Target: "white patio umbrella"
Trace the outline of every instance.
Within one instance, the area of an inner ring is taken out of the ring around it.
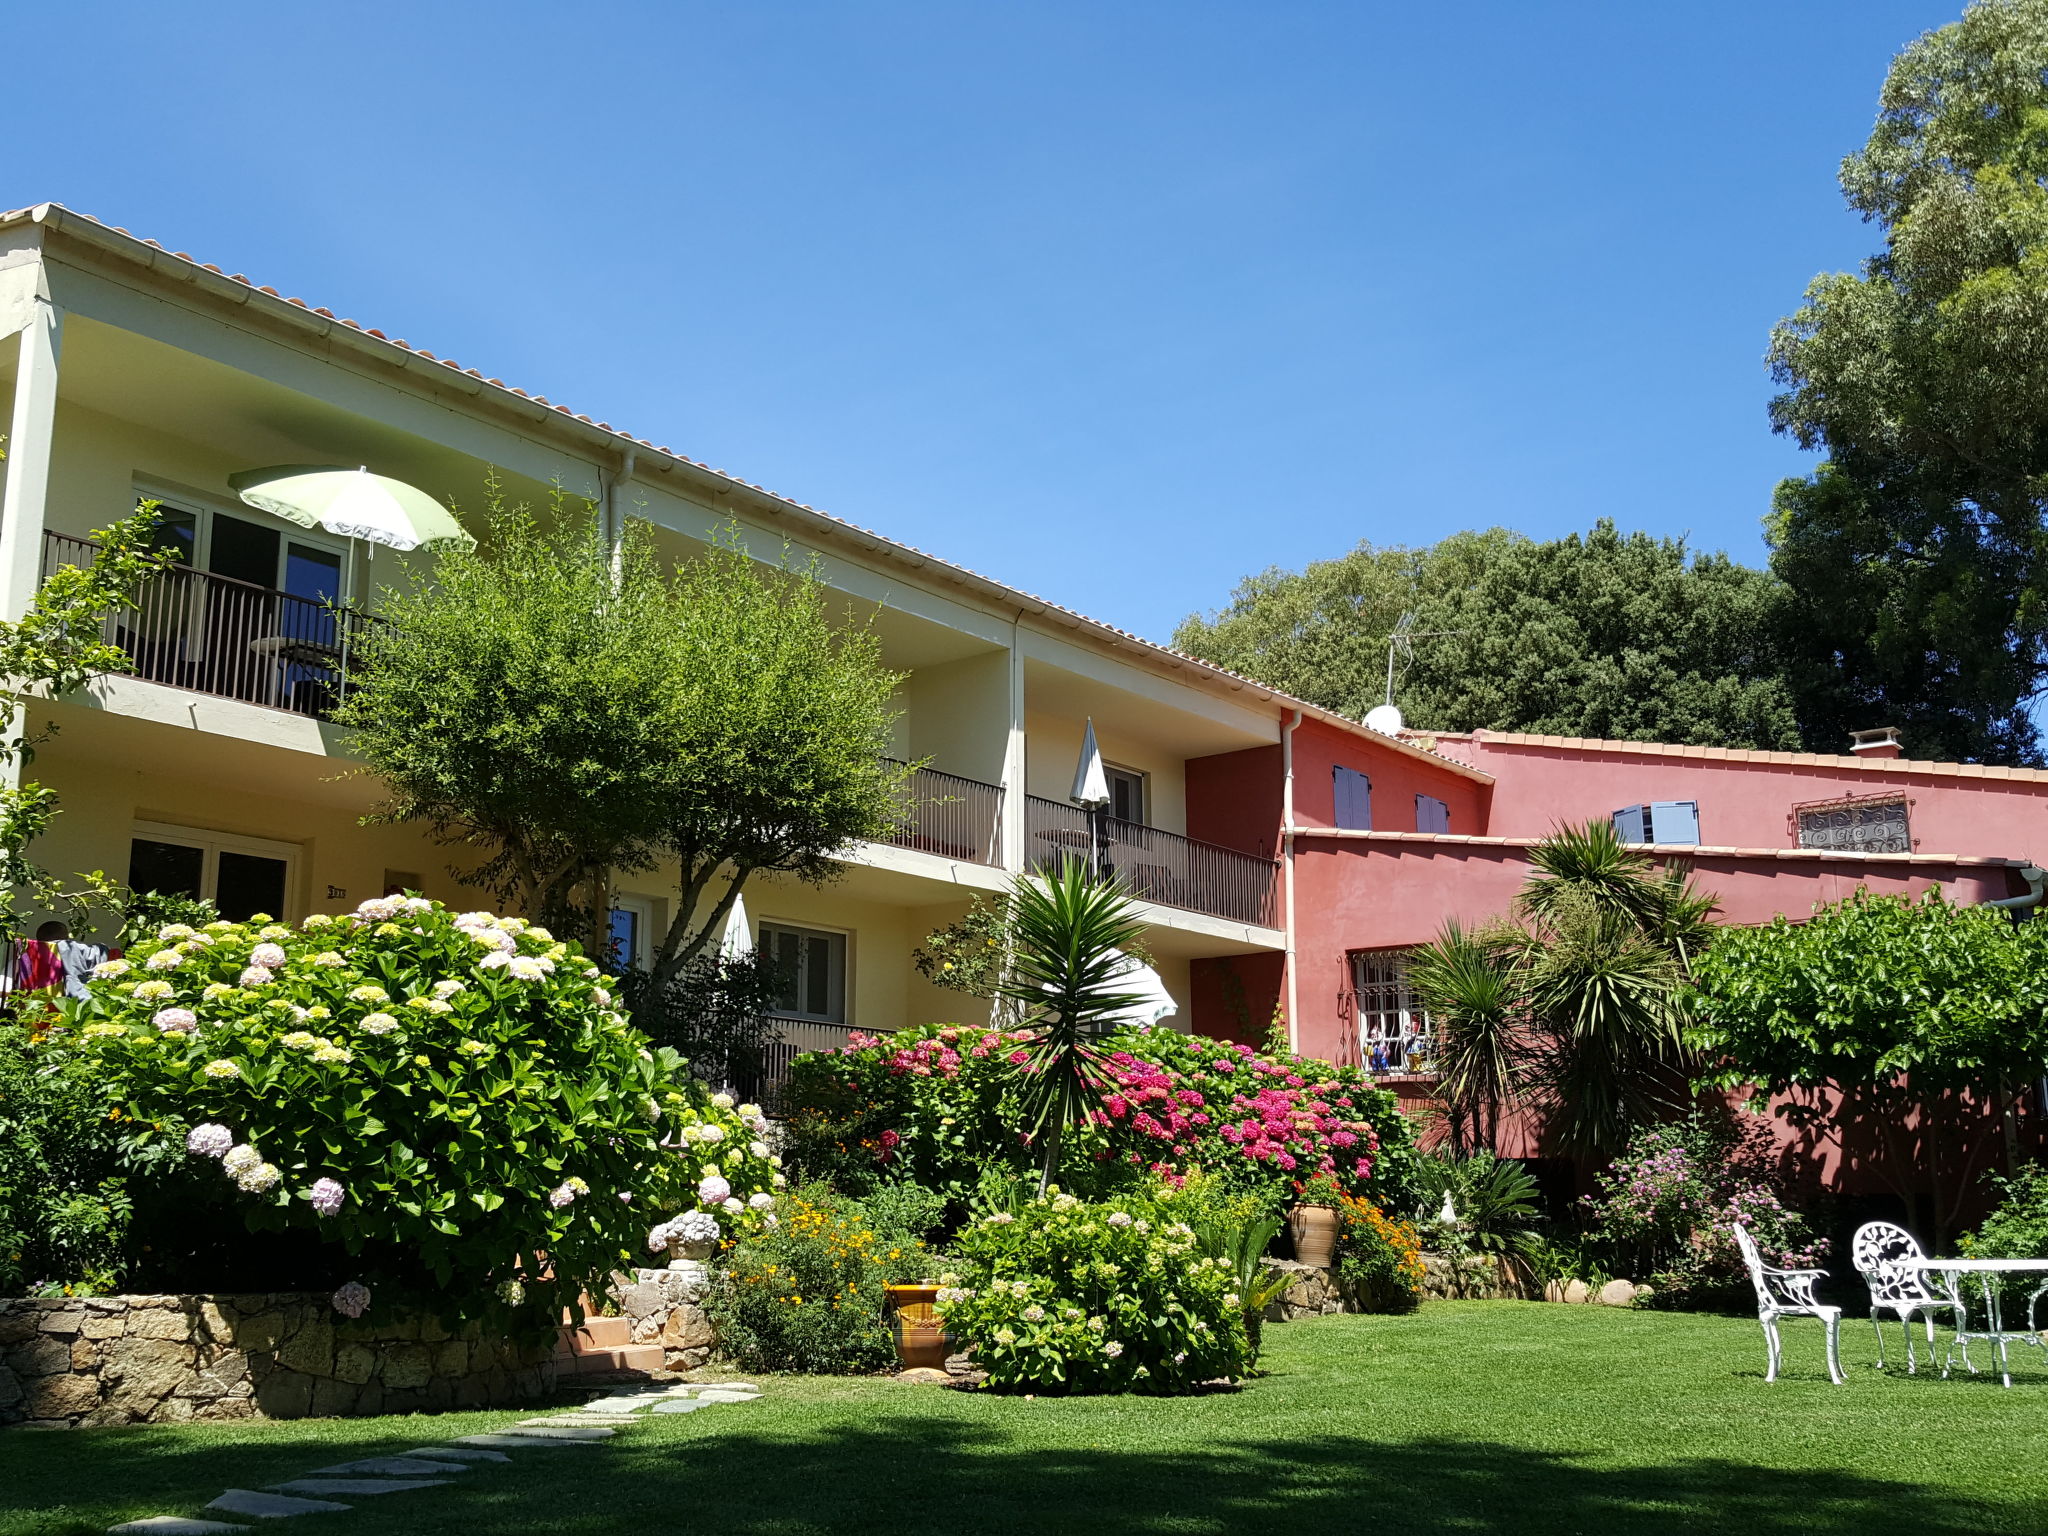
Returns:
[[[1086,722],[1071,798],[1078,805],[1091,810],[1110,804],[1111,796],[1103,762],[1092,725],[1092,716]]]
[[[1156,970],[1127,954],[1122,964],[1106,978],[1097,991],[1131,997],[1135,999],[1104,1020],[1104,1028],[1122,1025],[1133,1025],[1149,1028],[1178,1012],[1178,1005],[1168,992]]]
[[[751,931],[743,895],[735,898],[719,942],[720,959],[727,962],[743,961],[754,953],[755,945]]]
[[[228,482],[244,503],[307,528],[321,528],[340,536],[402,551],[441,546],[474,547],[475,540],[445,507],[424,491],[389,477],[331,466],[283,465],[245,471],[230,476]]]

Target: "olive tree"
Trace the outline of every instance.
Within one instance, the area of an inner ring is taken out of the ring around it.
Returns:
[[[383,593],[380,623],[365,638],[361,678],[338,714],[361,757],[389,788],[379,818],[424,823],[444,842],[475,855],[457,874],[600,953],[610,894],[618,874],[674,868],[675,919],[657,938],[647,983],[659,997],[712,942],[749,879],[774,872],[821,883],[849,843],[885,835],[899,817],[905,768],[886,762],[898,676],[880,665],[876,636],[853,617],[836,623],[816,565],[754,559],[730,525],[696,558],[665,567],[645,525],[630,520],[621,540],[608,540],[593,509],[556,500],[548,520],[507,501],[492,482],[483,538],[474,550],[447,552],[408,586]]]

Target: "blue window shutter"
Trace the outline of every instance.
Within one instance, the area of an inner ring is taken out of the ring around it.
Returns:
[[[1371,830],[1370,783],[1366,775],[1337,765],[1333,770],[1334,824],[1338,829]]]
[[[1613,812],[1612,820],[1621,841],[1626,844],[1641,844],[1648,841],[1644,806],[1636,805]]]
[[[1650,829],[1654,835],[1653,840],[1658,844],[1698,845],[1700,841],[1698,809],[1697,802],[1655,802],[1650,807]]]
[[[1416,831],[1423,833],[1447,834],[1450,829],[1447,803],[1429,795],[1417,794],[1415,798],[1416,810]]]

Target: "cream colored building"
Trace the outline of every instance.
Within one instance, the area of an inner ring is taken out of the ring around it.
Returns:
[[[1191,962],[1284,950],[1282,883],[1273,859],[1187,839],[1187,763],[1280,741],[1293,701],[844,522],[300,300],[50,204],[0,215],[0,399],[8,429],[4,510],[0,510],[0,605],[16,617],[52,564],[86,557],[85,537],[149,497],[160,498],[190,550],[189,571],[161,580],[141,613],[115,622],[140,675],[107,679],[51,710],[62,731],[37,759],[34,775],[61,793],[64,812],[37,854],[55,872],[94,869],[297,916],[409,885],[454,903],[482,903],[448,873],[449,855],[412,829],[362,825],[379,787],[356,772],[323,712],[345,680],[345,638],[322,599],[373,610],[381,561],[243,506],[227,485],[233,472],[283,463],[364,465],[470,507],[493,466],[515,496],[539,503],[553,484],[652,526],[665,552],[682,557],[728,520],[757,548],[817,552],[831,585],[876,613],[888,664],[906,671],[899,753],[927,761],[917,822],[898,842],[849,849],[842,877],[821,889],[764,879],[747,891],[753,924],[802,939],[810,990],[792,1008],[822,1024],[879,1030],[970,1013],[968,1000],[927,986],[908,962],[916,941],[1023,866],[1070,845],[1077,817],[1067,798],[1084,721],[1091,716],[1123,797],[1118,859],[1147,895],[1148,941],[1187,1024]],[[621,930],[667,921],[659,881],[621,892]]]

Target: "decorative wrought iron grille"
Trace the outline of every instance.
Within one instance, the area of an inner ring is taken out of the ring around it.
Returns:
[[[1432,1048],[1428,1017],[1413,996],[1408,977],[1409,949],[1352,951],[1349,955],[1352,985],[1351,1002],[1356,1021],[1360,1065],[1370,1072],[1390,1075],[1428,1072]]]
[[[1909,821],[1909,800],[1899,796],[1856,798],[1794,806],[1794,815],[1799,847],[1848,852],[1883,853],[1910,853],[1912,849]]]

